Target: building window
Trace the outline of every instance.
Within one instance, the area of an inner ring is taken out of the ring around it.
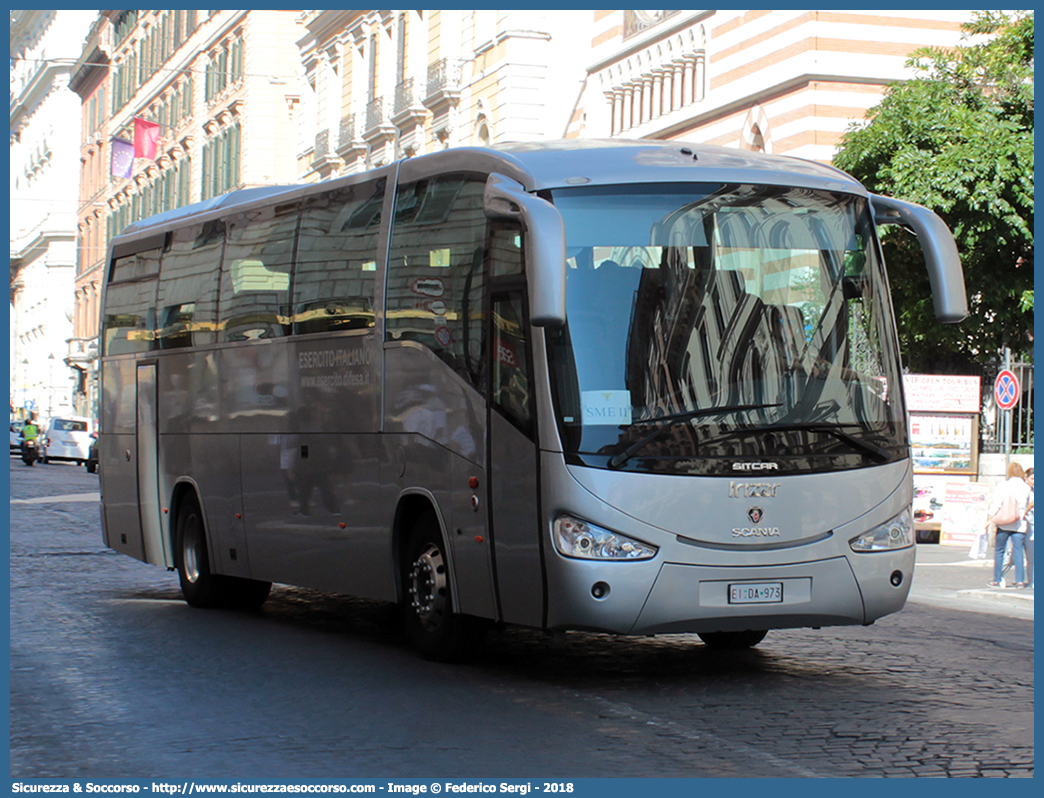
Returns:
[[[654,26],[665,19],[677,13],[677,10],[648,11],[632,11],[624,10],[624,32],[623,36],[625,40]]]
[[[239,84],[243,77],[243,39],[238,35],[224,43],[212,54],[206,68],[206,77],[205,98],[210,103],[230,86]]]
[[[114,30],[115,42],[117,46],[123,42],[130,34],[133,30],[137,22],[138,10],[127,10],[120,14],[116,19],[114,23]]]
[[[240,182],[240,126],[238,122],[222,130],[206,142],[203,147],[202,180],[202,200],[223,194],[238,187]]]

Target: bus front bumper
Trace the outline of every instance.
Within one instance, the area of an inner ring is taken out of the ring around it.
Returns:
[[[651,561],[647,562],[595,563],[555,557],[559,588],[549,595],[548,628],[581,629],[626,634],[684,633],[865,624],[903,608],[913,574],[914,548],[889,552],[833,557],[802,563],[736,567]]]

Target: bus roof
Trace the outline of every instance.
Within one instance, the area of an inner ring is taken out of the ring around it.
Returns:
[[[520,182],[529,192],[578,185],[610,185],[667,182],[719,182],[792,186],[865,195],[866,191],[855,179],[831,166],[804,159],[758,153],[712,145],[675,141],[610,139],[606,140],[562,140],[510,143],[487,148],[458,147],[401,161],[409,172],[498,171]],[[181,220],[204,215],[212,217],[257,204],[267,204],[283,194],[289,200],[364,179],[374,173],[360,173],[317,183],[270,186],[242,189],[130,223],[120,235],[133,237],[153,231],[179,226]],[[388,166],[374,171],[389,174]]]
[[[570,185],[603,185],[654,182],[717,182],[788,185],[864,194],[865,190],[855,179],[831,166],[803,159],[752,152],[712,145],[675,141],[610,139],[606,140],[574,140],[505,144],[492,148],[514,160],[531,175],[531,184],[526,186],[530,191],[558,188]],[[455,152],[450,150],[439,155]]]

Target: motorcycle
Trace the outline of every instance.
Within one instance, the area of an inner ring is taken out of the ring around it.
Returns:
[[[23,441],[21,447],[21,457],[26,466],[33,466],[38,458],[37,440],[33,439]]]

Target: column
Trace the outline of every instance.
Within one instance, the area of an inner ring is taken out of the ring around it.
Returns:
[[[706,79],[705,70],[705,53],[701,52],[696,54],[695,66],[694,89],[694,102],[701,102],[705,99],[706,87],[705,83]]]
[[[653,85],[653,80],[652,75],[646,74],[641,78],[642,92],[642,116],[641,121],[644,123],[650,121],[652,117]]]
[[[672,62],[672,110],[675,111],[683,107],[683,88],[684,62],[681,58]]]
[[[684,61],[682,101],[683,105],[688,106],[693,102],[693,96],[694,60],[692,56],[686,56]]]
[[[605,93],[611,105],[611,119],[610,136],[615,135],[622,131],[623,117],[623,90],[619,87],[613,87],[613,89]]]

